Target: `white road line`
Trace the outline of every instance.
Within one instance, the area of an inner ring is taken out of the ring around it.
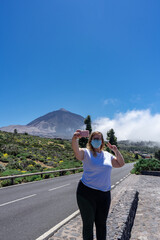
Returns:
[[[30,198],[37,195],[38,194],[34,194],[32,195],[31,195],[18,199],[8,202],[1,204],[0,203],[0,207],[3,206],[16,202],[29,198]]]
[[[67,185],[63,185],[52,189],[50,189],[47,191],[52,191],[66,186],[71,185],[69,184],[65,184]]]
[[[65,219],[58,224],[42,235],[35,240],[45,240],[52,236],[53,236],[54,233],[64,225],[72,219],[78,215],[79,215],[79,210],[75,212]],[[116,185],[118,184],[127,177],[124,177],[124,178],[120,180],[121,181],[116,183],[116,184],[111,186],[111,188],[112,190],[115,186]],[[60,188],[71,184],[67,184],[53,189],[47,190],[49,191],[54,190],[58,188]]]
[[[59,223],[48,231],[36,239],[37,240],[43,240],[47,239],[52,236],[55,232],[68,222],[72,219],[78,215],[79,215],[79,210],[78,210],[72,214],[68,217]]]

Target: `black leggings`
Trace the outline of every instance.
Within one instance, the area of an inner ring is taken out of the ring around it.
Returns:
[[[78,206],[80,210],[81,215],[83,224],[83,240],[93,240],[93,225],[95,221],[96,230],[96,234],[97,240],[106,240],[106,222],[109,210],[111,200],[111,196],[110,191],[104,192],[90,188],[86,186],[80,181],[78,185],[77,192],[77,200]]]

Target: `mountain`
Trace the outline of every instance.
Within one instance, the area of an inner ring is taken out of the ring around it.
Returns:
[[[12,125],[0,128],[1,131],[12,132],[14,132],[14,129],[17,129],[18,133],[23,133],[27,132],[28,134],[35,135],[43,137],[58,138],[71,139],[72,136],[75,130],[80,129],[83,127],[84,123],[84,117],[83,117],[79,115],[68,111],[62,108],[61,109],[49,113],[34,120],[26,125]]]

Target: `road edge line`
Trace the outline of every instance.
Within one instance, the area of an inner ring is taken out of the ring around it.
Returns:
[[[80,211],[79,213],[79,210],[76,211],[72,214],[63,220],[52,228],[42,235],[36,239],[34,240],[46,240],[50,237],[54,235],[55,231],[56,232],[64,225],[74,218],[79,215]]]
[[[48,238],[53,236],[55,232],[56,232],[64,225],[74,218],[80,214],[80,211],[78,210],[76,211],[65,219],[63,220],[55,226],[42,235],[36,239],[34,240],[48,240]],[[116,186],[120,184],[123,181],[119,181],[119,183],[111,186],[111,190],[115,188],[116,188]],[[124,177],[123,180],[124,181],[127,177],[131,175],[131,173],[130,173]]]

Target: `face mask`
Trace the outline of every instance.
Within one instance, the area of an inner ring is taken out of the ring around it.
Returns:
[[[95,148],[99,148],[101,146],[102,142],[102,140],[99,140],[95,139],[91,141],[91,145]]]

